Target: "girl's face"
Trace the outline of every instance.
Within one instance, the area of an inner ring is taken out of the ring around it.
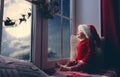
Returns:
[[[76,37],[80,39],[85,38],[86,38],[85,33],[84,35],[83,31],[80,30],[79,33],[78,31]]]

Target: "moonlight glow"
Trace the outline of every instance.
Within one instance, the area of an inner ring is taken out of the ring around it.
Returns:
[[[11,3],[12,0],[6,0],[5,3],[7,5],[4,10],[5,11],[4,14],[4,20],[8,17],[12,19],[14,22],[15,20],[15,22],[17,25],[13,27],[6,27],[4,28],[7,33],[16,38],[23,38],[29,36],[31,33],[31,18],[27,19],[27,16],[28,12],[30,12],[31,5],[26,1],[24,0],[15,0],[13,1],[15,2]],[[26,22],[24,21],[20,24],[19,25],[19,21],[20,23],[19,18],[21,18],[23,13],[24,14],[26,15],[26,19],[27,21]]]

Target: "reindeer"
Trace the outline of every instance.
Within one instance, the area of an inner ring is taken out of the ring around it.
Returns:
[[[22,13],[22,18],[19,18],[19,22],[20,20],[19,24],[21,24],[24,20],[26,22],[27,21],[25,17],[27,15],[23,14]]]

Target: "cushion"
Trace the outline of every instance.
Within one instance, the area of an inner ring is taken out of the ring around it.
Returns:
[[[70,42],[70,60],[73,60],[75,57],[77,50],[77,45],[79,41],[76,37],[75,35],[71,35]]]

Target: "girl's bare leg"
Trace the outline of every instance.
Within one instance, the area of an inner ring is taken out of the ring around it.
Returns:
[[[66,66],[68,65],[63,65],[59,63],[55,64],[59,67],[61,71],[70,71],[71,69],[71,67]]]

